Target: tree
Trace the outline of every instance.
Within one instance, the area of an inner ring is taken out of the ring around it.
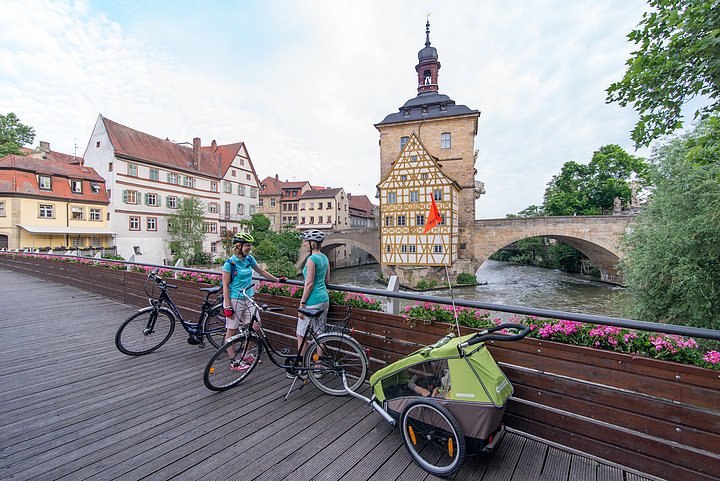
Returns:
[[[716,329],[720,329],[720,234],[718,215],[720,208],[720,117],[711,117],[689,133],[671,140],[654,152],[652,172],[655,184],[654,190],[631,233],[624,238],[626,257],[621,265],[628,291],[627,315],[645,320],[667,322]]]
[[[652,141],[681,127],[681,108],[688,101],[698,95],[708,96],[711,103],[695,111],[695,117],[707,118],[710,114],[720,112],[720,3],[716,0],[648,0],[652,10],[645,13],[638,27],[628,35],[629,40],[640,46],[626,63],[628,67],[622,80],[614,83],[608,88],[607,102],[617,102],[623,106],[630,104],[641,115],[632,133],[636,146],[647,146]]]
[[[176,259],[181,259],[189,263],[191,259],[202,253],[202,247],[205,236],[204,217],[205,211],[203,202],[198,197],[192,196],[188,196],[179,199],[177,203],[177,209],[175,214],[168,215],[168,231],[171,238],[170,247]]]
[[[34,129],[21,123],[15,114],[11,112],[6,115],[0,114],[0,158],[13,154],[24,155],[20,148],[24,145],[30,145],[34,141],[35,135]]]
[[[522,210],[516,214],[507,214],[506,217],[509,218],[517,218],[536,217],[544,215],[544,211],[542,206],[534,205],[530,205],[530,206]]]
[[[544,215],[555,216],[582,215],[599,215],[612,212],[614,197],[619,197],[625,205],[629,204],[631,195],[630,181],[636,178],[641,187],[646,185],[647,163],[641,158],[630,155],[618,145],[611,144],[603,146],[594,153],[590,162],[586,165],[571,161],[565,163],[559,174],[553,177],[546,189],[542,208]]]

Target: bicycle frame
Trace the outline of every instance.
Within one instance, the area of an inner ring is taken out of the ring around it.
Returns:
[[[259,315],[259,311],[268,311],[267,306],[260,306],[251,297],[246,294],[246,288],[242,292],[243,296],[252,304],[254,311],[249,326],[245,326],[238,334],[226,340],[228,342],[245,335],[253,336],[258,339],[268,354],[268,356],[273,364],[283,369],[291,367],[297,371],[320,370],[329,370],[326,368],[320,368],[296,366],[288,366],[280,363],[276,360],[275,356],[284,360],[293,359],[298,363],[302,361],[303,350],[309,343],[308,336],[319,346],[318,337],[310,324],[307,329],[296,354],[284,354],[275,350],[270,340],[267,336],[263,328],[261,319]],[[257,324],[258,330],[254,329]]]
[[[202,327],[203,320],[206,314],[212,315],[212,305],[222,301],[222,294],[219,294],[214,304],[208,300],[212,293],[208,292],[201,307],[199,317],[197,322],[193,323],[186,320],[184,318],[167,291],[168,288],[175,288],[178,286],[173,286],[166,283],[164,284],[158,283],[161,293],[158,299],[150,298],[149,301],[155,313],[157,313],[164,303],[176,319],[182,326],[188,334],[198,336],[207,334]]]

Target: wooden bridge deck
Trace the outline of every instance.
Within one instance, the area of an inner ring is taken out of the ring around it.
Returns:
[[[221,394],[208,391],[201,381],[202,369],[212,350],[188,345],[181,326],[163,349],[143,357],[131,358],[116,351],[113,340],[116,327],[136,309],[72,287],[55,284],[6,270],[0,270],[0,411],[0,479],[154,479],[373,480],[434,480],[411,461],[397,432],[357,400],[323,395],[310,384],[282,401],[290,382],[267,360],[239,387]],[[553,447],[511,432],[491,457],[468,457],[456,480],[525,480],[640,481],[648,478]]]

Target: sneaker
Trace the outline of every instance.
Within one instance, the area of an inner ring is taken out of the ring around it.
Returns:
[[[242,361],[247,364],[250,365],[254,363],[256,358],[255,357],[254,355],[250,354],[248,354],[243,357]]]
[[[233,371],[239,372],[243,372],[247,370],[251,367],[251,364],[247,364],[241,360],[237,361],[231,361],[230,365],[230,369]]]

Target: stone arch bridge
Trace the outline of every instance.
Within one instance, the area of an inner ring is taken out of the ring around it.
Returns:
[[[470,245],[460,245],[460,258],[470,260],[475,270],[495,252],[512,243],[530,237],[541,236],[558,240],[575,248],[587,256],[600,270],[602,280],[609,283],[622,284],[622,278],[618,270],[618,263],[623,254],[620,244],[620,238],[630,227],[635,220],[635,216],[558,216],[550,217],[476,220],[469,233],[465,227],[465,238],[473,239]],[[379,228],[346,230],[328,233],[323,246],[323,251],[344,245],[357,247],[367,252],[380,262]],[[306,257],[301,252],[301,260]]]

